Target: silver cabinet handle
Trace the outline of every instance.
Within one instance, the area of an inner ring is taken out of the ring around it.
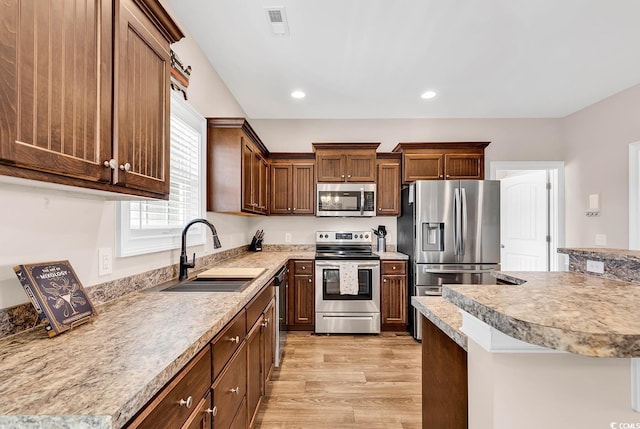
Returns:
[[[396,270],[396,266],[392,266],[392,269],[395,270]]]
[[[292,209],[290,207],[286,209],[290,211]],[[294,210],[295,210],[295,209],[294,208]]]
[[[119,166],[120,170],[127,172],[129,172],[131,169],[131,165],[130,163],[126,163],[122,165]]]
[[[193,400],[192,396],[189,396],[186,400],[182,399],[180,399],[179,404],[180,406],[184,406],[188,409],[190,408],[193,402]]]
[[[218,407],[214,406],[213,409],[209,408],[203,411],[206,413],[208,413],[215,417],[217,414],[217,408]]]
[[[306,270],[306,266],[302,266],[301,268],[302,270]]]
[[[262,327],[267,327],[269,323],[269,318],[265,318],[263,322],[261,324]]]
[[[386,283],[387,281],[386,277],[384,280],[383,278],[383,282]]]
[[[343,178],[344,180],[345,176],[344,173],[343,175],[342,173],[341,178]]]
[[[308,278],[308,282],[311,283],[312,281],[311,277],[309,280]]]
[[[239,393],[239,386],[238,386],[235,388],[230,389],[230,392],[235,394],[238,395]]]
[[[111,159],[107,161],[104,161],[103,166],[111,169],[114,170],[117,168],[117,164],[115,160],[116,159]]]
[[[240,340],[239,336],[234,336],[236,337],[232,337],[228,340],[231,341],[233,343],[239,344]]]

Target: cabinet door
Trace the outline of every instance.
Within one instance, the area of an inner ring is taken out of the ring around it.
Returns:
[[[382,325],[393,325],[405,331],[407,323],[407,284],[405,275],[383,275],[381,289],[382,315]]]
[[[315,214],[315,192],[314,165],[313,163],[294,163],[292,167],[292,208],[294,214]]]
[[[316,151],[317,182],[341,182],[345,181],[346,159],[342,153],[333,151]]]
[[[115,103],[117,110],[115,128],[117,132],[116,148],[118,168],[114,173],[114,184],[169,195],[169,162],[170,56],[168,43],[132,0],[120,0],[120,23],[116,30],[115,45]]]
[[[183,427],[183,429],[211,429],[212,425],[212,417],[213,411],[211,407],[212,403],[211,394],[208,394],[201,402],[188,421],[187,421]]]
[[[443,154],[417,154],[403,154],[403,183],[410,183],[419,180],[438,180],[444,178],[444,158]]]
[[[255,324],[248,333],[246,341],[247,353],[247,410],[248,420],[252,422],[258,409],[262,393],[262,379],[263,381],[262,368],[263,362],[261,353],[262,349],[261,343],[262,339],[261,334],[261,326],[262,320],[260,319]]]
[[[24,169],[42,171],[87,181],[108,183],[111,179],[111,169],[103,165],[112,155],[111,113],[112,71],[112,2],[105,0],[83,2],[64,0],[45,2],[33,0],[8,0],[3,2],[0,17],[0,122],[0,160]],[[28,172],[20,175],[29,178]]]
[[[245,137],[241,137],[242,145],[242,164],[241,168],[242,172],[242,211],[253,211],[256,205],[253,194],[253,177],[254,171],[253,167],[254,153],[254,149]]]
[[[273,371],[275,362],[275,300],[272,300],[265,310],[264,315],[264,319],[262,325],[263,346],[264,346],[262,353],[263,365],[262,364],[263,372],[263,383],[262,394],[265,395],[266,384],[269,380]]]
[[[377,214],[385,216],[396,216],[400,215],[400,165],[399,161],[389,160],[380,160],[377,164]]]
[[[446,179],[484,179],[484,156],[481,154],[444,154],[445,176]]]
[[[351,182],[375,182],[376,174],[376,155],[374,150],[370,153],[362,154],[346,154],[346,181]]]
[[[292,164],[272,164],[271,169],[271,201],[270,210],[271,214],[288,214],[292,212],[292,191],[293,187],[292,178]]]
[[[298,275],[294,275],[294,282],[293,286],[295,290],[294,293],[295,298],[294,307],[294,324],[311,325],[315,325],[314,294],[314,286],[313,275]]]

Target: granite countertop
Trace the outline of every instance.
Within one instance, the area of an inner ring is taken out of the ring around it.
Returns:
[[[519,285],[449,285],[443,287],[443,298],[492,327],[514,338],[540,346],[588,356],[625,358],[640,357],[640,319],[636,313],[640,300],[640,285],[594,276],[568,272],[498,272],[495,276],[512,281],[517,279],[526,281]]]
[[[445,300],[440,296],[413,296],[411,301],[413,306],[423,315],[434,324],[461,347],[467,351],[467,337],[460,329],[462,325],[462,316],[458,307]]]
[[[92,322],[50,339],[42,328],[0,340],[0,396],[5,398],[0,404],[0,427],[120,428],[133,416],[193,357],[230,321],[273,276],[279,267],[289,259],[314,259],[314,252],[260,252],[222,261],[216,267],[261,267],[266,269],[243,293],[207,293],[135,292],[98,307],[98,317]]]
[[[607,259],[629,261],[640,261],[640,251],[636,250],[605,248],[558,248],[556,252],[571,255],[578,255],[588,257],[593,257],[597,259]]]
[[[373,252],[378,255],[379,255],[381,260],[407,260],[409,259],[408,255],[398,252],[391,252],[388,251],[384,252]]]

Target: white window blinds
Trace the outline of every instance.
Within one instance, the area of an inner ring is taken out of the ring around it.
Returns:
[[[152,200],[121,202],[119,206],[117,252],[119,256],[127,256],[177,248],[180,246],[180,237],[182,229],[189,220],[203,216],[204,187],[202,178],[204,143],[206,127],[205,119],[196,112],[183,100],[172,95],[170,130],[170,195],[168,201]],[[204,229],[194,227],[189,232],[189,245],[204,243]]]

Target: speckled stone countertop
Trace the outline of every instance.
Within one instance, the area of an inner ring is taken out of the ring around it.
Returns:
[[[135,292],[98,307],[98,317],[92,322],[53,338],[48,338],[43,328],[0,340],[0,421],[0,428],[120,428],[140,409],[200,350],[230,321],[273,276],[279,267],[289,259],[314,259],[314,252],[259,252],[223,261],[215,266],[226,267],[264,267],[266,271],[241,293],[207,293]]]
[[[384,252],[373,252],[378,255],[379,255],[381,260],[408,260],[408,255],[402,253],[396,252],[391,252],[388,251]]]
[[[592,257],[621,260],[629,260],[640,261],[640,251],[623,249],[605,248],[558,248],[556,252],[571,255],[578,255],[587,257],[594,256]]]
[[[497,277],[505,279],[518,279],[527,281],[520,285],[451,285],[443,287],[443,298],[475,317],[511,337],[536,345],[583,355],[602,357],[640,357],[640,318],[637,313],[640,302],[640,286],[636,284],[570,272],[513,272],[509,273],[496,273]]]
[[[412,305],[423,315],[434,324],[461,347],[467,351],[467,337],[460,329],[462,325],[462,316],[458,307],[445,300],[440,296],[413,296],[411,300]]]

